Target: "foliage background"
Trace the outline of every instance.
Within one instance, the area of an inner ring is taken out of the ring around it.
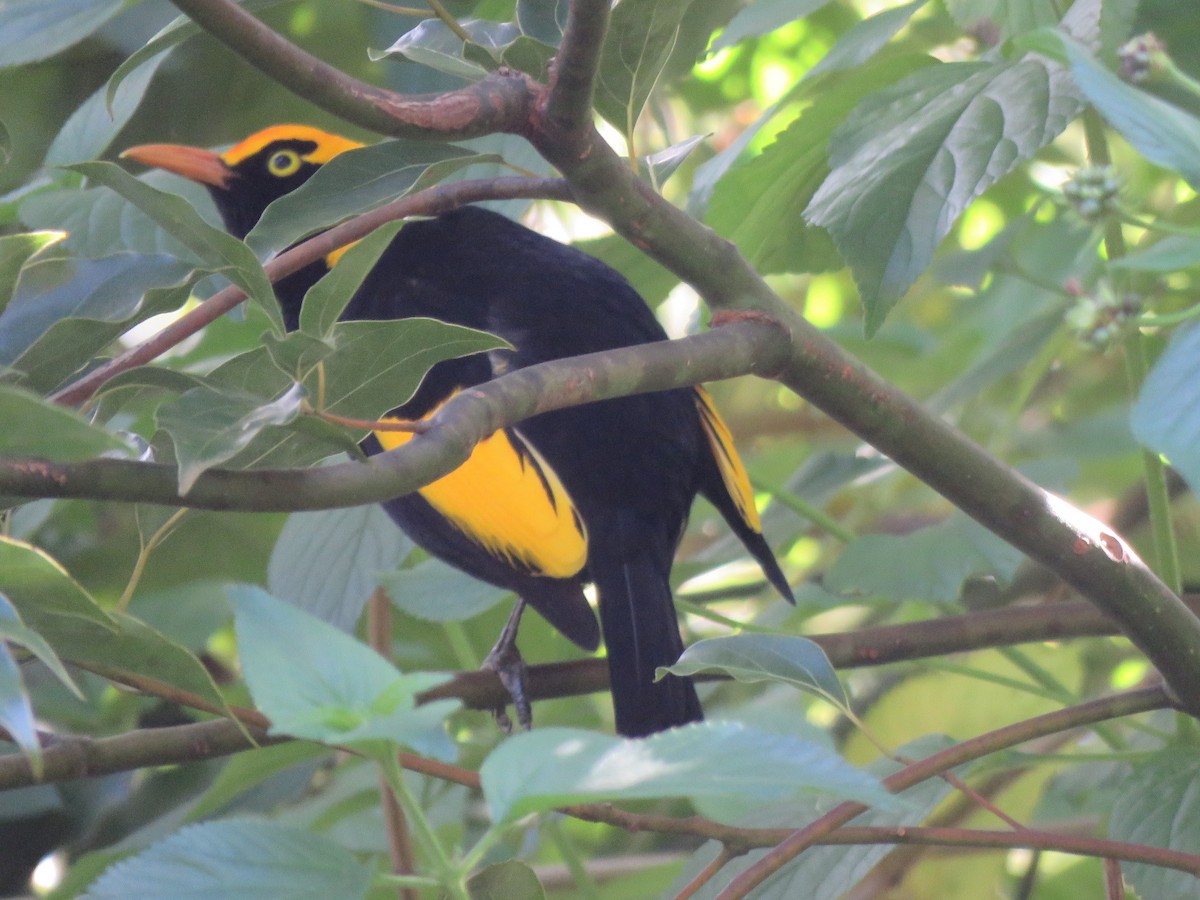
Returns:
[[[666,197],[732,240],[788,304],[852,354],[1037,482],[1114,524],[1149,561],[1157,559],[1140,490],[1146,463],[1130,422],[1143,440],[1195,481],[1194,331],[1185,326],[1200,250],[1196,229],[1196,102],[1185,73],[1200,75],[1200,13],[1166,0],[1093,3],[1040,0],[661,2],[622,0],[613,21],[662,53],[662,71],[638,57],[649,101],[632,131],[602,77],[599,104],[616,147],[644,156],[700,138],[662,188]],[[7,161],[0,173],[3,235],[62,229],[70,234],[33,255],[17,237],[2,246],[0,321],[0,385],[51,394],[154,307],[148,287],[183,286],[154,300],[166,310],[211,294],[220,281],[186,277],[194,262],[160,227],[92,176],[64,167],[149,141],[223,146],[265,125],[294,120],[374,139],[295,96],[201,35],[130,72],[104,108],[113,73],[179,14],[159,0],[8,0],[0,6],[0,115]],[[752,633],[819,634],[914,622],[935,638],[942,617],[1066,598],[1061,584],[774,381],[741,379],[712,386],[760,489],[768,535],[800,590],[795,610],[773,599],[708,508],[696,507],[676,571],[688,643],[748,624]],[[203,660],[216,702],[267,705],[241,678],[227,586],[254,584],[362,636],[361,610],[380,584],[394,597],[390,654],[401,672],[474,669],[508,613],[502,597],[422,559],[374,508],[296,514],[189,512],[129,503],[44,499],[13,508],[4,533],[42,549],[63,571],[39,573],[51,594],[78,590],[105,610],[124,609]],[[24,849],[5,860],[5,888],[18,890],[36,859],[60,849],[71,859],[63,893],[78,891],[108,863],[174,838],[185,851],[216,853],[183,823],[229,821],[229,846],[247,846],[246,816],[304,828],[351,854],[333,883],[387,867],[388,835],[374,767],[295,743],[202,762],[10,790],[0,799],[0,846]],[[1020,823],[1200,853],[1194,799],[1194,725],[1163,709],[1136,721],[1062,735],[991,758],[969,772],[973,787]],[[856,714],[886,747],[960,739],[1142,682],[1153,673],[1126,639],[1103,635],[1056,642],[1067,613],[1034,642],[842,672]],[[1100,860],[1016,851],[898,849],[885,857],[836,847],[808,853],[790,878],[823,896],[1094,896],[1104,878]],[[35,657],[81,661],[83,636],[57,638],[20,607],[28,582],[0,574],[0,589],[53,649],[6,630],[20,674],[0,681],[10,735],[31,707],[43,731],[106,737],[198,715],[170,700],[117,689],[96,667],[152,669],[161,659],[99,646],[89,671],[71,668],[81,699]],[[548,815],[497,837],[486,860],[526,859],[552,893],[631,897],[676,890],[699,871],[695,837],[644,833]],[[342,0],[247,4],[269,25],[325,61],[369,82],[409,94],[456,89],[471,58],[443,50],[434,26],[410,36],[407,53],[375,57],[428,17]],[[837,751],[861,766],[879,752],[834,704],[786,687],[721,683],[704,688],[706,712]],[[706,314],[692,289],[570,206],[505,200],[503,210],[601,257],[628,275],[676,336],[702,329]],[[1019,67],[1031,50],[1071,59],[1046,32],[1066,16],[1083,20],[1089,56],[1046,98],[1026,83],[1000,90],[967,120],[931,109]],[[83,459],[105,448],[93,429],[74,430],[19,394],[5,395],[4,455]],[[187,450],[161,414],[176,394],[142,377],[90,408],[97,427],[155,442],[159,460]],[[1098,73],[1128,36],[1154,30],[1181,72],[1139,89],[1173,103],[1178,119],[1111,91]],[[269,320],[251,304],[176,348],[162,367],[197,374],[258,347]],[[469,846],[485,829],[478,793],[431,779],[411,780],[442,842]],[[1063,185],[1101,142],[1112,153],[1121,215],[1085,217],[1063,196]],[[493,135],[466,144],[489,157],[453,173],[453,179],[552,170],[520,138]],[[603,693],[538,702],[537,723],[611,731],[608,698]],[[460,710],[449,720],[459,766],[475,769],[501,738],[486,713]],[[1184,587],[1198,578],[1195,506],[1176,481],[1172,514]],[[1177,872],[1126,867],[1125,878],[1144,898],[1192,896],[1196,881]],[[577,657],[569,643],[529,616],[521,647],[532,664]],[[546,4],[447,2],[453,17],[504,22]],[[1177,330],[1176,344],[1142,391],[1125,358],[1134,343],[1154,359]],[[954,827],[1001,828],[998,818],[948,802],[937,815]],[[184,197],[215,224],[207,196],[176,178],[151,173],[144,181]],[[634,811],[686,815],[685,800],[632,801]],[[942,163],[953,170],[941,196],[923,177]],[[170,661],[165,681],[200,677],[188,662]],[[1167,134],[1152,134],[1135,113],[1146,108]],[[304,677],[279,664],[267,681]],[[805,817],[792,807],[777,824],[802,825]],[[1115,259],[1114,228],[1130,260]],[[646,24],[668,21],[668,41]],[[1131,339],[1130,315],[1148,316]],[[31,314],[28,297],[51,301]]]

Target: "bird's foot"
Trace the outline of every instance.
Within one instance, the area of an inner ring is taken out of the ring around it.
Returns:
[[[494,671],[511,696],[518,724],[522,730],[529,730],[532,726],[532,712],[525,688],[525,679],[527,667],[514,641],[507,640],[504,634],[484,660],[481,668]],[[512,732],[512,722],[507,713],[505,707],[501,706],[492,711],[497,723],[506,734]]]

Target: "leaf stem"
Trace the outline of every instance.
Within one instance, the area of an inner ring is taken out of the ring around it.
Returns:
[[[457,900],[469,900],[461,868],[455,864],[442,845],[416,797],[408,786],[398,756],[393,746],[380,762],[381,768],[412,830],[412,834],[436,872],[438,882],[449,895]]]

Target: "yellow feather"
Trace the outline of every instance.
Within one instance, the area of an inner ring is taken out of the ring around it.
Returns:
[[[587,556],[587,537],[585,528],[564,486],[545,460],[514,430],[504,429],[477,444],[466,462],[449,474],[419,490],[421,496],[468,538],[495,556],[533,574],[563,578],[577,575],[584,567]],[[404,432],[375,432],[384,449],[394,449],[408,442],[413,434]]]
[[[703,427],[727,490],[744,521],[756,532],[762,532],[761,521],[754,502],[753,491],[748,474],[734,444],[732,434],[714,406],[711,396],[702,388],[696,387],[696,401]]]

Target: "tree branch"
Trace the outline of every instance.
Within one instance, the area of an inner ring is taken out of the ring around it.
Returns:
[[[551,72],[549,91],[545,98],[543,126],[556,130],[564,141],[587,135],[592,122],[592,101],[595,79],[602,55],[603,43],[610,15],[609,0],[572,0],[566,25]]]

